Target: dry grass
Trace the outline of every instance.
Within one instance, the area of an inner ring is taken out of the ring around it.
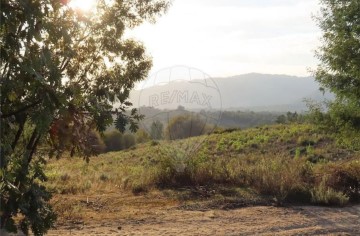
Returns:
[[[92,158],[88,164],[80,159],[65,158],[55,161],[51,160],[47,166],[47,174],[49,178],[47,187],[57,194],[95,194],[120,192],[125,193],[142,194],[157,189],[180,189],[186,187],[197,188],[204,185],[206,189],[212,189],[216,192],[221,187],[250,189],[258,195],[273,198],[277,203],[290,202],[300,202],[345,205],[348,200],[359,201],[360,163],[360,155],[354,151],[340,149],[332,138],[309,125],[277,125],[273,126],[216,134],[169,142],[165,141],[155,145],[148,143],[139,146],[134,150],[109,153]],[[327,198],[336,199],[327,202]]]

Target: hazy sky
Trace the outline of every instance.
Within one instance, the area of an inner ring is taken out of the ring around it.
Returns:
[[[212,76],[229,76],[253,72],[266,73],[277,73],[303,76],[309,74],[307,69],[316,67],[317,61],[314,57],[314,51],[318,46],[321,33],[311,16],[318,14],[319,8],[318,0],[175,0],[165,16],[163,16],[153,25],[147,23],[135,29],[131,35],[143,42],[147,48],[148,52],[153,58],[154,65],[152,73],[169,66],[184,65],[197,68]]]

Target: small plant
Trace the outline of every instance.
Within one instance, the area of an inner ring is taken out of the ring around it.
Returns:
[[[219,142],[218,141],[216,149],[219,151],[223,151],[226,150],[227,146],[227,142],[225,138],[221,138]]]
[[[156,146],[160,144],[158,141],[154,140],[152,140],[150,144],[152,146]]]
[[[349,197],[347,197],[344,193],[340,192],[338,192],[330,188],[314,188],[311,192],[312,197],[311,199],[313,203],[329,205],[337,205],[342,206],[346,205],[349,201]]]
[[[305,138],[304,136],[300,136],[297,140],[297,144],[303,146],[311,146],[315,145],[316,142],[310,138],[309,137]]]
[[[314,147],[310,145],[309,144],[306,148],[306,154],[310,156],[310,155],[314,155]]]
[[[69,180],[70,179],[70,175],[66,173],[60,176],[61,181],[63,181],[64,182]]]
[[[323,178],[323,179],[319,186],[316,187],[311,190],[311,200],[313,203],[327,205],[337,205],[342,206],[346,205],[349,201],[349,197],[345,194],[341,192],[336,191],[326,185],[327,178]]]
[[[104,174],[101,174],[99,178],[101,181],[105,182],[109,180],[110,179],[108,175]]]
[[[139,195],[139,194],[148,192],[148,191],[147,187],[143,184],[139,183],[135,183],[134,185],[133,183],[132,190],[131,188],[133,194],[135,195]]]
[[[83,187],[83,191],[89,190],[91,188],[92,184],[90,180],[88,180],[84,183]]]

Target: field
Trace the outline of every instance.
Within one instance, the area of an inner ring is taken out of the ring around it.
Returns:
[[[265,234],[283,233],[288,235],[319,234],[345,234],[356,235],[360,230],[359,194],[360,170],[360,153],[345,147],[347,143],[327,134],[309,124],[265,126],[246,130],[227,130],[208,135],[176,141],[153,141],[122,152],[107,153],[93,158],[87,163],[81,159],[65,157],[59,160],[50,160],[46,168],[48,178],[47,187],[55,194],[52,202],[58,215],[57,229],[51,234],[119,234],[123,235],[158,234],[170,235],[174,234],[203,235],[213,234],[228,235],[250,235],[254,233]]]

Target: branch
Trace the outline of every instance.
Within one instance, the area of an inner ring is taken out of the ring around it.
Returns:
[[[36,105],[40,104],[42,100],[39,100],[22,108],[16,111],[8,113],[9,114],[1,114],[0,112],[0,117],[3,118],[7,118],[11,116],[19,114],[31,108],[36,106]]]
[[[70,59],[66,57],[64,57],[64,60],[62,62],[60,66],[60,71],[63,72],[69,63],[70,61]]]
[[[18,142],[20,137],[24,130],[24,126],[26,121],[26,117],[20,124],[20,125],[14,140],[11,146],[12,148],[12,150],[14,150]]]
[[[28,158],[28,166],[32,160],[34,154],[36,150],[40,140],[41,136],[42,135],[38,135],[33,144],[31,148],[31,151]]]

